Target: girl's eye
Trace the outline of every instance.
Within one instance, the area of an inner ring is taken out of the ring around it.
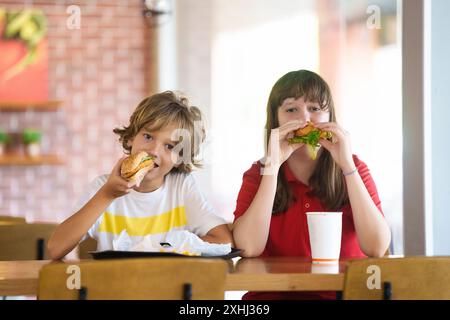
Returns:
[[[298,110],[295,108],[290,108],[286,110],[286,112],[291,113],[295,112],[296,111]]]
[[[165,147],[167,150],[171,150],[175,147],[174,146],[170,144],[166,144]]]
[[[152,139],[151,135],[147,134],[144,134],[144,138],[147,140],[151,140]]]
[[[320,107],[316,106],[311,106],[310,105],[309,110],[313,112],[317,112],[321,110]]]

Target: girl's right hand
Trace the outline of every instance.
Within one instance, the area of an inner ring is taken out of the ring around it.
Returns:
[[[306,125],[306,123],[298,120],[293,120],[295,121],[290,121],[279,127],[271,130],[270,139],[268,147],[268,155],[269,163],[266,161],[265,165],[273,165],[278,169],[284,161],[286,161],[294,151],[304,146],[302,143],[290,144],[288,139],[293,137],[294,131]]]
[[[120,197],[127,194],[131,191],[134,184],[128,181],[122,177],[120,172],[122,163],[126,157],[125,155],[117,162],[112,170],[106,183],[103,185],[102,190],[106,197],[113,199]]]

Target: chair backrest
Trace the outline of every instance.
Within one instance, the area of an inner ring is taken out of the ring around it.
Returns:
[[[223,259],[186,258],[182,257],[161,258],[155,257],[151,258],[124,259],[84,261],[74,264],[58,262],[46,265],[40,270],[37,298],[43,300],[73,300],[80,299],[97,300],[110,299],[114,300],[141,299],[169,300],[188,299],[212,299],[217,300],[224,299],[225,281],[228,265]],[[79,289],[76,288],[78,275],[79,283]]]
[[[0,225],[0,260],[41,260],[49,258],[46,249],[48,240],[58,224],[37,224],[39,223],[27,224],[22,224]]]
[[[88,238],[81,242],[78,246],[78,255],[79,259],[92,259],[92,255],[88,253],[90,252],[88,251],[96,251],[97,247],[97,242],[95,239],[88,237]]]
[[[388,258],[355,260],[350,262],[346,270],[343,298],[347,300],[357,300],[388,299],[401,300],[418,299],[422,300],[433,299],[450,299],[450,257],[407,257],[405,258]]]
[[[26,221],[25,218],[21,217],[4,216],[0,216],[0,225],[18,224],[22,224],[27,222]]]

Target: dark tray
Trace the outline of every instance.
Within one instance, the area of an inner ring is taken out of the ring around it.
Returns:
[[[215,256],[190,256],[176,253],[168,252],[151,252],[129,251],[115,251],[111,250],[103,251],[91,251],[89,252],[95,260],[108,259],[133,258],[144,257],[178,257],[201,258],[215,258],[230,259],[239,256],[242,251],[241,249],[232,248],[231,252],[225,255]]]

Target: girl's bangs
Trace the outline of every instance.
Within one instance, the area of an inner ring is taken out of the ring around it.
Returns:
[[[317,102],[321,107],[324,110],[328,109],[330,101],[330,93],[328,88],[323,84],[318,81],[312,80],[314,79],[309,79],[309,81],[296,81],[286,86],[285,90],[281,90],[278,103],[278,106],[282,106],[281,105],[285,99],[290,98],[299,99],[297,98],[303,97],[305,101],[313,102]]]

